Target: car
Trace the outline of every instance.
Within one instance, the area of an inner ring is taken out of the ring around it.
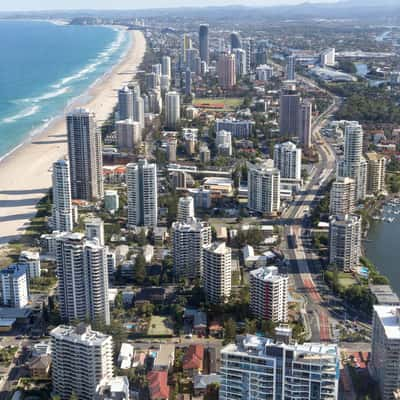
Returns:
[[[192,339],[193,335],[190,333],[184,336],[186,337],[184,338],[188,339]]]

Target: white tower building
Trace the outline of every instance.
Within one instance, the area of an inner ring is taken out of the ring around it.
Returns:
[[[352,214],[354,215],[340,215],[332,216],[330,220],[329,237],[329,260],[330,264],[333,264],[347,272],[354,270],[359,266],[359,261],[361,254],[361,233],[362,229],[361,222],[361,216]]]
[[[130,119],[126,120],[116,121],[116,128],[118,143],[118,147],[121,149],[125,149],[132,150],[137,148],[140,144],[142,140],[142,129],[139,122]]]
[[[138,163],[131,163],[127,165],[126,175],[127,185],[128,207],[128,226],[144,226],[153,227],[157,226],[158,210],[157,168],[156,164],[149,163],[144,159],[138,161]]]
[[[67,115],[68,149],[71,179],[72,198],[90,201],[98,200],[103,198],[102,154],[102,146],[100,132],[97,128],[94,114],[85,109],[78,109]]]
[[[168,92],[165,96],[165,123],[167,127],[171,129],[175,129],[180,120],[180,97],[179,93],[175,92]]]
[[[52,379],[53,391],[60,396],[61,400],[69,400],[74,393],[80,400],[94,400],[96,393],[96,389],[102,380],[107,379],[111,379],[113,375],[113,344],[111,336],[91,330],[90,326],[81,324],[76,327],[61,325],[52,330],[50,334],[51,338],[52,358]]]
[[[267,162],[258,165],[248,164],[248,208],[260,213],[275,214],[280,210],[280,173],[278,169],[273,166],[272,160],[268,160]]]
[[[108,289],[108,274],[106,254],[106,250],[104,246],[99,245],[97,240],[91,241],[85,240],[83,235],[79,233],[66,233],[56,238],[56,254],[57,276],[59,281],[58,292],[61,318],[66,321],[81,320],[102,321],[109,325],[110,321],[109,298]]]
[[[216,304],[226,302],[229,298],[231,294],[231,282],[232,270],[231,259],[232,257],[230,248],[226,246],[225,242],[220,243],[216,242],[203,248],[204,276],[204,288],[207,300],[211,303]]]
[[[28,278],[27,269],[28,271],[28,265],[21,263],[12,264],[0,271],[1,297],[1,303],[6,306],[18,308],[22,308],[26,306],[29,301]]]
[[[298,149],[295,144],[291,142],[287,142],[283,143],[277,144],[274,147],[274,166],[279,169],[281,178],[290,179],[301,180],[302,155],[302,151],[299,147]]]
[[[333,183],[331,188],[330,197],[330,215],[341,215],[352,214],[355,210],[355,183],[354,179],[347,177],[338,177]]]
[[[286,275],[279,274],[278,268],[274,266],[263,267],[250,271],[250,309],[254,316],[277,323],[280,322],[286,322],[288,313],[288,276]]]
[[[173,251],[174,269],[174,275],[178,278],[187,278],[191,279],[195,278],[199,278],[203,276],[203,254],[202,250],[204,246],[211,244],[211,226],[207,223],[192,219],[185,222],[177,222],[173,223],[172,228]]]
[[[69,162],[66,160],[60,160],[53,163],[52,182],[53,201],[52,218],[53,229],[61,232],[73,231],[73,217],[71,193],[70,173]]]
[[[194,201],[193,197],[189,196],[185,196],[187,197],[180,197],[178,201],[177,220],[179,222],[185,222],[190,221],[195,218]]]

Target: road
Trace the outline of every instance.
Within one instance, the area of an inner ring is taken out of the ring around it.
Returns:
[[[309,339],[322,342],[331,341],[330,316],[326,309],[324,300],[321,296],[313,274],[310,270],[310,266],[318,262],[318,257],[314,254],[309,253],[304,243],[308,239],[308,213],[311,207],[315,206],[334,172],[335,166],[335,153],[330,145],[320,134],[320,129],[324,126],[331,115],[336,112],[340,104],[340,99],[328,93],[332,99],[332,103],[325,112],[314,121],[313,128],[313,135],[315,146],[320,159],[311,172],[308,182],[281,216],[286,222],[284,230],[285,239],[291,236],[296,238],[296,246],[286,243],[286,247],[282,248],[286,258],[289,262],[289,270],[296,292],[301,294],[305,297],[306,320],[309,331]],[[308,85],[316,87],[313,82],[305,78],[298,78]]]

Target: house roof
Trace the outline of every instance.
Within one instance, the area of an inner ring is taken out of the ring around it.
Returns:
[[[183,369],[201,369],[203,365],[204,350],[204,346],[199,344],[195,344],[197,345],[190,345],[186,352],[184,357],[183,360]]]
[[[168,377],[167,371],[152,371],[147,374],[147,378],[149,385],[150,396],[151,400],[167,399],[169,396],[169,389],[167,381]]]
[[[30,362],[29,366],[31,369],[35,368],[41,369],[45,369],[49,368],[51,361],[51,357],[48,355],[42,355],[37,357]]]

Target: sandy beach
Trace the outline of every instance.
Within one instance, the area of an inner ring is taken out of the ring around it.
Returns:
[[[65,119],[61,116],[53,121],[46,129],[21,146],[0,162],[0,245],[4,244],[19,237],[24,231],[30,220],[36,213],[35,205],[46,193],[51,185],[51,167],[53,162],[63,157],[67,152],[67,145]],[[132,44],[125,57],[105,76],[90,88],[84,97],[86,101],[78,100],[69,108],[84,106],[96,114],[96,119],[100,125],[112,111],[117,102],[117,90],[132,79],[143,58],[146,46],[143,34],[139,31],[130,31],[132,38]]]

